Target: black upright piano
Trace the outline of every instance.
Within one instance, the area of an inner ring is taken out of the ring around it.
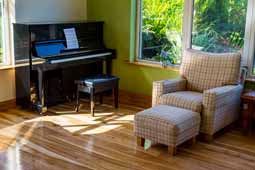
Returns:
[[[111,75],[111,66],[112,60],[116,58],[116,51],[105,47],[103,39],[103,22],[85,21],[80,22],[64,23],[14,23],[14,47],[16,70],[15,68],[16,80],[16,88],[17,104],[26,107],[33,105],[39,112],[43,112],[47,111],[47,106],[54,105],[74,98],[75,91],[74,80],[91,75],[101,74],[104,72]],[[78,41],[79,48],[71,49],[67,49],[67,42],[65,36],[64,29],[75,29]]]

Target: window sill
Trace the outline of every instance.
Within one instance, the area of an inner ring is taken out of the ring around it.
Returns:
[[[9,70],[15,68],[13,65],[1,65],[0,63],[0,70]]]
[[[156,68],[164,70],[167,70],[179,72],[180,68],[180,65],[172,66],[167,66],[165,67],[160,64],[160,63],[148,61],[140,60],[133,62],[128,61],[127,60],[128,64],[132,65],[141,66],[147,67]]]

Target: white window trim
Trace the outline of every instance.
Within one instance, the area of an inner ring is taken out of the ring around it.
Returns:
[[[245,39],[242,58],[242,66],[247,66],[249,69],[249,76],[251,77],[255,77],[253,73],[253,67],[255,60],[254,54],[255,52],[255,1],[253,0],[248,0],[247,14],[246,18]],[[193,13],[194,7],[194,0],[184,0],[184,4],[183,23],[183,46],[182,51],[183,53],[185,49],[191,48],[192,40],[193,15],[195,14]],[[142,5],[142,0],[137,0],[137,39],[136,44],[137,44],[136,53],[137,57],[136,60],[140,62],[147,62],[147,60],[145,60],[141,59],[141,49],[140,51],[141,45],[141,29]],[[155,63],[157,62],[152,62]]]
[[[182,52],[184,52],[186,48],[187,49],[191,47],[192,37],[193,20],[193,16],[194,2],[193,0],[184,0],[184,6],[183,23],[183,42]]]
[[[141,61],[139,60],[144,61],[141,58],[141,50],[140,50],[142,46],[142,42],[141,41],[142,37],[141,30],[142,24],[141,26],[142,18],[142,0],[137,0],[137,11],[136,22],[137,20],[136,25],[137,29],[136,34],[136,60]]]
[[[255,76],[253,73],[254,58],[255,38],[255,10],[254,12],[255,6],[255,1],[253,0],[248,0],[248,4],[246,22],[245,40],[244,47],[242,65],[245,66],[246,66],[250,69],[249,70],[248,76],[251,77],[255,77]]]
[[[11,41],[12,37],[12,31],[11,18],[10,5],[10,1],[6,0],[3,0],[3,16],[4,20],[2,21],[4,26],[3,29],[3,36],[2,34],[3,42],[3,54],[2,61],[0,64],[0,69],[2,68],[6,68],[6,66],[13,66],[13,53],[12,49],[13,44],[12,44],[13,42]]]

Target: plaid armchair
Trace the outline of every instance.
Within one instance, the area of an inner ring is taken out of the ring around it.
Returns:
[[[234,122],[238,118],[240,109],[240,98],[243,88],[243,87],[239,82],[241,55],[237,53],[213,54],[189,49],[185,51],[180,71],[181,78],[174,80],[157,81],[153,83],[153,106],[160,105],[169,105],[187,109],[201,113],[202,119],[201,127],[200,129],[201,133],[211,136],[221,129]]]

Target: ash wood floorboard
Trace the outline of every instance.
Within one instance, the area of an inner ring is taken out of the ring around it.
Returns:
[[[96,106],[96,117],[91,117],[88,103],[84,102],[80,113],[74,113],[74,104],[68,104],[56,106],[51,108],[47,116],[42,117],[32,112],[18,109],[14,109],[0,112],[0,170],[84,170],[255,170],[255,135],[247,136],[243,136],[239,130],[233,129],[218,137],[213,143],[209,144],[198,142],[192,146],[184,144],[179,148],[177,156],[172,158],[168,154],[167,147],[159,144],[152,146],[148,151],[136,145],[136,139],[133,133],[133,122],[134,114],[144,108],[122,104],[120,109],[113,109],[110,105]]]

